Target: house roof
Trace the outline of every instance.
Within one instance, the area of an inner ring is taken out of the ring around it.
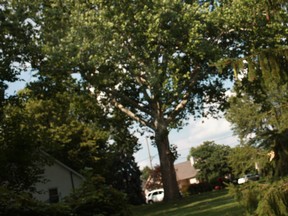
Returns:
[[[52,156],[46,152],[42,151],[41,152],[41,153],[52,160],[53,164],[55,164],[55,163],[67,170],[80,178],[84,180],[85,178],[85,177],[76,171],[69,167],[63,163],[56,159]]]
[[[186,161],[174,165],[176,173],[177,179],[178,181],[181,180],[195,178],[196,174],[197,174],[197,170],[192,166],[190,161]]]

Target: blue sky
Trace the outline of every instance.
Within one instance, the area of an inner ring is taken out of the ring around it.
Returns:
[[[8,83],[8,88],[6,92],[6,94],[11,95],[13,95],[17,93],[17,91],[18,91],[24,88],[27,82],[33,81],[35,78],[33,77],[33,73],[31,72],[26,72],[22,73],[19,77],[22,81],[18,81],[11,83],[8,82],[7,85]]]
[[[230,123],[226,121],[224,117],[223,118],[217,119],[210,118],[208,119],[199,119],[195,121],[192,117],[188,122],[188,125],[179,131],[175,130],[170,131],[169,139],[171,144],[175,144],[180,155],[175,163],[186,161],[191,147],[197,147],[205,141],[214,141],[218,144],[228,145],[232,147],[238,144],[238,139],[235,135],[234,137],[233,134]],[[146,141],[146,135],[141,136],[136,134],[137,135],[142,146],[142,149],[135,154],[135,159],[141,169],[146,166],[150,166],[149,156]],[[6,94],[13,95],[19,90],[24,88],[26,83],[33,80],[32,72],[27,72],[21,75],[21,77],[24,81],[20,81],[13,83],[9,84],[9,87]],[[151,145],[151,140],[147,139],[152,159],[152,166],[159,165],[159,160],[157,150],[154,146]]]

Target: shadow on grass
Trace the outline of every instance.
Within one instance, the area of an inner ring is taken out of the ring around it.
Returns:
[[[135,207],[132,208],[133,216],[143,216],[147,215],[152,216],[159,216],[163,215],[168,216],[190,216],[188,215],[195,216],[228,216],[239,216],[243,215],[244,211],[239,205],[232,197],[227,195],[226,189],[221,191],[217,191],[205,193],[198,195],[191,196],[178,201],[179,202],[167,203],[160,203],[151,205],[147,205]]]

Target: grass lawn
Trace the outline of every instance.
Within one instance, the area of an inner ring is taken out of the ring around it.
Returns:
[[[239,205],[232,197],[227,194],[227,190],[217,191],[209,192],[184,198],[178,202],[168,203],[156,203],[151,205],[133,206],[132,208],[133,216],[156,216],[160,215],[171,216],[217,216],[239,216],[244,215],[244,211]]]

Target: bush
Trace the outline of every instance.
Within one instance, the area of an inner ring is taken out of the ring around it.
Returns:
[[[70,206],[74,215],[77,216],[113,216],[127,216],[132,214],[128,210],[128,206],[125,195],[111,187],[104,184],[104,180],[100,177],[93,177],[88,181],[78,190],[65,200]]]
[[[24,192],[18,192],[12,191],[4,187],[0,187],[0,212],[1,216],[127,216],[132,214],[129,211],[125,196],[124,194],[105,184],[103,180],[99,177],[97,178],[93,178],[85,184],[69,197],[63,203],[51,204],[41,202],[34,199],[31,194]]]
[[[62,203],[60,204],[55,204],[51,205],[38,201],[33,198],[31,194],[24,192],[15,192],[8,189],[4,187],[0,187],[0,208],[1,216],[66,216],[70,215],[70,211],[69,207]]]
[[[190,195],[198,194],[201,193],[211,191],[213,190],[213,186],[212,185],[208,183],[202,182],[203,183],[193,184],[189,185],[188,189],[187,190]]]

